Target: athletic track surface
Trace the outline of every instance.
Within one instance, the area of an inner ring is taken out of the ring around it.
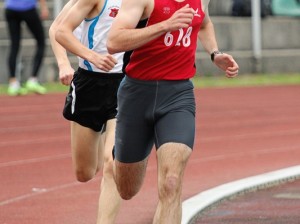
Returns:
[[[72,169],[70,150],[70,138],[69,123],[63,119],[61,112],[65,96],[64,94],[48,94],[43,96],[31,95],[20,97],[0,96],[0,207],[0,224],[95,224],[101,174],[88,183],[80,183],[76,181]],[[293,166],[300,165],[300,86],[278,86],[276,87],[218,88],[196,90],[197,112],[196,116],[197,124],[195,146],[185,173],[183,192],[183,201],[199,193],[223,184],[245,178]],[[138,195],[129,201],[123,201],[116,224],[151,224],[157,201],[156,161],[154,151],[152,151],[144,184]]]

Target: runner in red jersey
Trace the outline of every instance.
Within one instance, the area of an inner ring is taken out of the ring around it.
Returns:
[[[107,46],[110,53],[114,53],[122,51],[133,51],[125,53],[125,57],[130,57],[130,63],[125,67],[126,75],[118,89],[118,108],[114,154],[115,158],[114,175],[118,190],[123,199],[131,199],[140,189],[143,182],[149,155],[154,144],[155,145],[158,165],[158,204],[153,221],[156,224],[179,224],[181,220],[181,203],[182,181],[186,164],[193,148],[195,132],[195,103],[193,83],[189,79],[195,75],[195,54],[197,46],[197,37],[216,65],[225,72],[227,77],[235,77],[238,72],[238,65],[230,55],[219,52],[212,23],[209,17],[208,8],[209,0],[123,0],[121,8],[113,24],[108,37]]]

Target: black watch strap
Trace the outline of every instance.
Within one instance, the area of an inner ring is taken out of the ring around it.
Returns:
[[[214,62],[215,56],[215,55],[220,54],[224,54],[220,51],[216,50],[217,51],[213,51],[211,54],[211,61]]]

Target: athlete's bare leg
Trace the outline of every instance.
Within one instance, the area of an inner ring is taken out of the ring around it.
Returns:
[[[103,175],[101,185],[99,203],[99,208],[98,213],[97,224],[111,224],[115,223],[115,220],[119,210],[121,201],[121,198],[118,192],[113,176],[113,164],[112,151],[114,144],[115,134],[116,118],[111,120],[107,121],[106,130],[102,136],[104,140],[105,150],[104,154]]]
[[[86,182],[90,180],[95,176],[98,171],[102,167],[103,157],[103,147],[104,149],[103,143],[100,132],[96,132],[89,128],[82,126],[75,122],[71,121],[71,138],[72,158],[74,170],[78,181],[82,182]]]
[[[175,143],[166,143],[160,147],[157,151],[158,173],[158,182],[159,200],[157,208],[154,217],[153,224],[181,224],[182,206],[181,200],[182,186],[182,182],[185,168],[189,157],[192,151],[189,147],[183,144]]]
[[[133,163],[123,163],[115,159],[114,168],[114,176],[119,194],[120,194],[121,198],[128,200],[130,199],[138,193],[143,183],[143,182],[145,175],[148,159],[148,157],[142,161]]]

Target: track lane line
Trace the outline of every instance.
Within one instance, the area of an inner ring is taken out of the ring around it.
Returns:
[[[291,181],[289,180],[300,178],[300,165],[291,167],[255,176],[250,177],[227,183],[223,184],[211,189],[202,192],[195,196],[185,200],[182,205],[182,219],[181,224],[189,224],[196,215],[207,208],[220,201],[231,196],[247,191],[257,189],[265,186],[282,182]]]

